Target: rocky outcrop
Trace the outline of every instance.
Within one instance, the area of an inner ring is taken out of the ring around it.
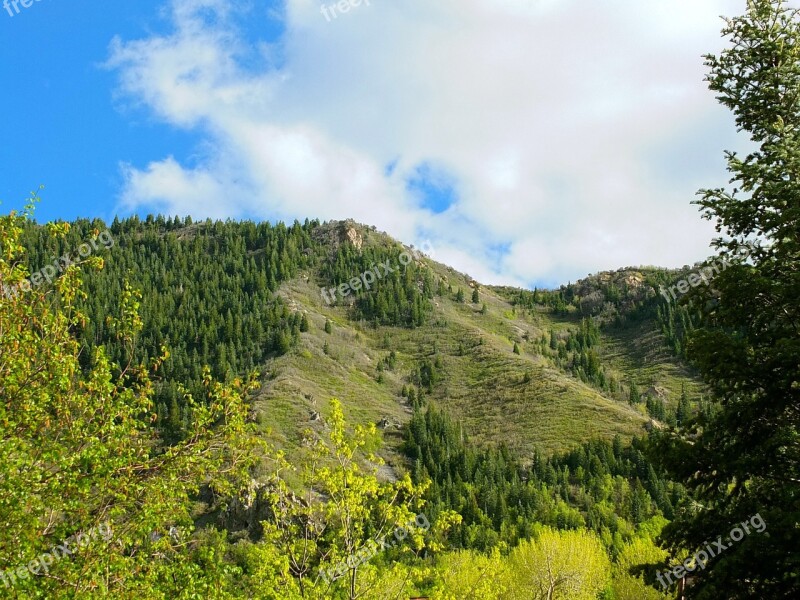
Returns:
[[[261,521],[273,518],[272,502],[269,496],[278,491],[273,484],[251,480],[247,488],[229,502],[226,509],[219,514],[219,525],[231,532],[246,532],[250,538],[256,540],[262,535]],[[305,501],[291,492],[288,496],[283,494],[278,502],[278,511],[282,513],[282,507],[290,505],[306,505]]]
[[[230,500],[226,508],[219,516],[220,526],[232,532],[246,530],[251,538],[256,538],[261,534],[260,522],[268,518],[271,513],[270,507],[266,501],[267,486],[252,479],[247,488],[237,497]]]
[[[361,250],[363,243],[363,239],[360,233],[353,227],[348,227],[345,232],[345,236],[346,240],[350,242],[356,249]]]
[[[326,223],[314,229],[312,235],[316,241],[324,245],[328,246],[335,251],[343,244],[348,243],[352,245],[360,251],[364,245],[363,227],[351,220],[335,221]]]
[[[662,387],[658,386],[651,386],[641,395],[644,396],[666,400],[669,395],[669,391]]]

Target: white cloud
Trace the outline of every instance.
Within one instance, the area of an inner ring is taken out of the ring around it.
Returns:
[[[211,150],[200,164],[182,165],[169,155],[141,168],[127,167],[123,201],[129,206],[153,206],[170,213],[216,216],[356,218],[414,244],[430,238],[440,259],[486,282],[564,282],[594,271],[634,264],[682,265],[706,256],[712,230],[689,204],[698,185],[722,185],[721,151],[731,139],[732,123],[704,86],[701,54],[721,48],[719,14],[740,12],[742,3],[731,0],[611,0],[602,3],[586,0],[372,0],[328,22],[320,12],[320,0],[288,0],[281,11],[286,27],[280,42],[258,45],[263,61],[254,60],[230,3],[219,0],[173,0],[174,33],[135,41],[114,40],[108,65],[120,72],[120,97],[142,104],[168,124],[202,132]],[[457,180],[460,201],[439,215],[424,209],[405,188],[405,181],[423,161],[438,164]],[[665,168],[690,153],[698,159],[685,171]]]
[[[122,165],[122,171],[128,185],[122,197],[122,204],[131,209],[140,204],[147,204],[160,208],[162,213],[169,215],[186,215],[190,214],[213,218],[224,218],[232,216],[230,207],[219,202],[226,196],[225,182],[218,179],[213,169],[188,170],[182,167],[170,156],[162,161],[150,163],[145,170],[138,170],[127,164]]]

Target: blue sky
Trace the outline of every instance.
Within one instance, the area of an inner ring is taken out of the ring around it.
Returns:
[[[118,169],[119,160],[143,161],[165,144],[183,153],[195,142],[183,132],[155,125],[144,115],[123,114],[116,109],[113,94],[115,74],[99,67],[106,58],[110,39],[115,35],[138,35],[157,24],[159,2],[149,1],[103,3],[93,0],[43,0],[11,17],[4,9],[0,14],[0,43],[3,58],[0,75],[4,92],[0,100],[3,118],[0,122],[3,143],[0,149],[0,196],[4,210],[19,205],[19,200],[42,183],[47,187],[37,213],[38,220],[96,215],[107,219],[113,212],[113,200],[122,184]]]
[[[719,15],[740,12],[745,1],[537,0],[364,0],[331,20],[321,9],[326,0],[245,0],[40,0],[12,15],[0,9],[0,115],[0,212],[19,207],[29,191],[44,183],[37,221],[150,213],[259,219],[350,218],[373,225],[407,242],[434,249],[435,257],[487,283],[552,286],[603,269],[643,264],[678,267],[706,257],[713,230],[689,203],[698,187],[726,184],[722,150],[741,148],[730,118],[704,86],[701,54],[721,49]]]

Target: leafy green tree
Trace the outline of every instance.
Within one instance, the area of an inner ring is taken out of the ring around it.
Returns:
[[[636,536],[622,547],[613,566],[612,573],[613,582],[612,587],[616,600],[665,600],[675,595],[657,591],[647,581],[654,585],[656,573],[666,564],[667,552],[656,545],[654,539],[668,521],[660,517],[656,517],[642,525],[638,530]]]
[[[699,202],[705,218],[716,221],[718,260],[733,262],[714,276],[712,286],[699,286],[689,300],[701,311],[701,323],[689,342],[688,352],[719,401],[718,411],[702,416],[678,436],[669,438],[656,448],[675,477],[684,482],[696,500],[665,530],[666,539],[676,548],[700,549],[706,541],[728,533],[733,525],[760,514],[767,526],[765,534],[750,533],[695,575],[694,598],[787,598],[800,596],[800,527],[800,317],[800,227],[798,219],[800,179],[800,14],[781,0],[750,0],[745,14],[727,20],[723,32],[731,42],[719,56],[707,55],[709,87],[735,116],[737,127],[748,135],[754,149],[745,157],[729,152],[726,159],[733,189],[716,188],[702,191]]]
[[[508,566],[497,549],[488,555],[468,550],[463,550],[442,555],[437,562],[435,574],[438,580],[432,599],[437,600],[498,600],[506,597],[507,587],[504,580],[509,579]]]
[[[610,562],[600,541],[594,534],[584,531],[559,531],[543,527],[534,540],[521,542],[508,556],[510,578],[506,579],[511,598],[525,598],[533,600],[595,600],[608,585],[610,577]]]
[[[479,293],[477,288],[474,288],[472,294],[472,298],[471,300],[473,304],[477,304],[480,300],[480,298]]]
[[[0,517],[0,564],[12,566],[1,573],[5,585],[19,598],[67,598],[126,597],[169,598],[204,595],[218,573],[201,569],[180,535],[193,532],[192,501],[203,487],[221,495],[232,495],[244,481],[257,453],[251,425],[246,424],[245,393],[252,388],[252,382],[215,383],[207,369],[203,374],[205,397],[197,401],[186,395],[188,439],[167,447],[156,437],[151,424],[156,417],[150,373],[161,368],[169,355],[166,349],[148,363],[133,361],[133,350],[143,326],[139,313],[141,296],[126,284],[120,292],[120,312],[105,323],[129,359],[114,366],[102,346],[96,347],[86,365],[80,364],[81,344],[74,334],[87,320],[77,304],[87,298],[81,284],[83,269],[102,267],[102,259],[95,257],[68,267],[52,289],[23,287],[18,296],[0,296]],[[25,215],[0,216],[0,280],[8,285],[23,282],[29,273],[23,265],[20,238],[26,225]],[[33,561],[68,540],[72,540],[73,555],[35,565]],[[69,223],[47,227],[56,240],[69,233]],[[91,536],[101,528],[109,535]]]
[[[436,551],[442,548],[434,536],[461,519],[454,513],[442,513],[437,523],[428,528],[407,526],[415,521],[424,503],[421,498],[429,483],[415,485],[408,474],[393,483],[380,483],[373,472],[365,472],[360,463],[365,459],[378,467],[382,460],[367,450],[377,435],[375,426],[356,426],[352,432],[348,432],[340,403],[334,398],[326,423],[329,428],[327,435],[312,442],[304,458],[294,467],[279,454],[274,455],[273,489],[267,496],[272,516],[264,523],[264,544],[278,548],[279,554],[288,557],[288,569],[283,586],[289,585],[288,574],[297,582],[302,596],[328,598],[340,593],[351,600],[372,594],[383,579],[366,560],[353,560],[354,557],[370,557],[382,549],[374,542],[388,536],[388,542],[398,547],[397,556],[414,556],[425,549]],[[307,496],[300,501],[286,482],[285,473],[297,473]],[[309,440],[315,436],[309,431],[305,434]],[[402,528],[402,537],[398,537],[398,528]],[[326,499],[319,502],[320,494]]]

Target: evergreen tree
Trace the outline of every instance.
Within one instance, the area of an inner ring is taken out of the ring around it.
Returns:
[[[676,421],[677,425],[684,425],[691,415],[691,410],[690,405],[686,391],[685,383],[682,383],[681,394],[676,412]]]
[[[800,14],[781,0],[750,0],[745,14],[726,21],[724,32],[731,43],[719,56],[707,55],[708,81],[721,103],[733,111],[738,129],[746,133],[755,148],[744,158],[728,152],[727,163],[734,189],[715,188],[703,191],[699,202],[705,218],[716,220],[717,230],[726,235],[715,240],[719,261],[733,261],[716,275],[712,286],[699,286],[688,300],[701,311],[701,320],[689,343],[688,353],[719,401],[718,409],[676,438],[667,437],[655,453],[689,489],[696,501],[664,533],[673,546],[694,549],[730,531],[732,524],[746,522],[758,513],[767,526],[765,535],[753,532],[728,547],[723,557],[712,559],[704,570],[695,572],[694,598],[792,598],[800,595],[800,574],[797,551],[800,546],[800,384],[800,304],[797,299],[800,286],[800,227],[798,219],[800,131]]]
[[[639,404],[641,401],[641,396],[637,385],[635,381],[631,380],[629,386],[629,403],[632,405]]]

